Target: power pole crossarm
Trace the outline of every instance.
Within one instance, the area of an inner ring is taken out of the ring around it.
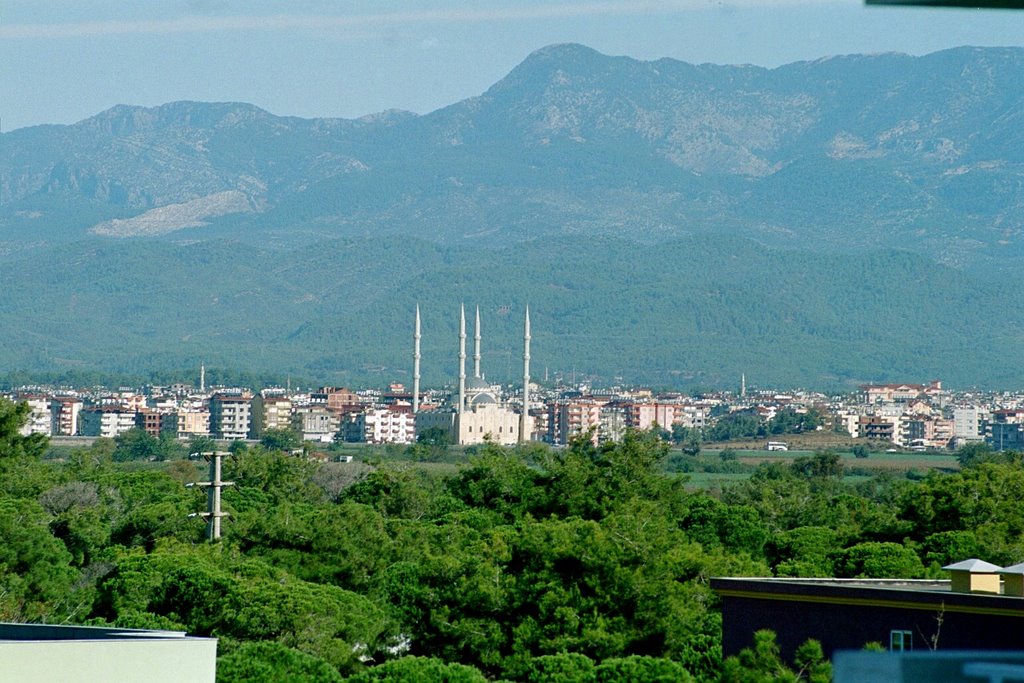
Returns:
[[[185,487],[192,487],[199,486],[205,488],[207,492],[207,511],[188,515],[202,517],[207,520],[207,538],[212,541],[220,540],[221,534],[221,518],[231,516],[221,510],[221,492],[224,487],[233,486],[235,482],[227,482],[222,480],[222,461],[223,457],[231,454],[227,452],[216,451],[216,452],[201,454],[210,462],[209,481],[189,483]]]

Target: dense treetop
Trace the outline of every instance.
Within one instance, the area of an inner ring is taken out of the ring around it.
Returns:
[[[707,585],[710,576],[939,577],[941,565],[973,555],[1006,565],[1024,558],[1024,517],[1017,513],[1024,490],[1024,469],[1018,456],[980,452],[966,453],[964,470],[916,480],[885,475],[848,484],[836,455],[826,452],[786,464],[762,465],[747,480],[717,492],[695,490],[684,476],[666,473],[667,446],[655,432],[629,432],[621,443],[598,446],[580,439],[567,448],[479,446],[461,466],[436,471],[407,460],[385,461],[353,472],[354,463],[320,463],[255,444],[225,461],[225,477],[237,483],[223,494],[230,515],[221,544],[206,544],[201,523],[187,515],[204,507],[203,494],[182,484],[202,478],[201,463],[180,459],[119,462],[114,456],[120,446],[103,440],[55,459],[42,457],[40,444],[12,433],[9,420],[0,435],[0,529],[5,540],[0,558],[0,616],[10,621],[51,621],[178,629],[219,638],[219,681],[301,680],[578,681],[753,680],[751,670],[823,680],[820,652],[810,643],[793,663],[779,660],[770,635],[758,636],[749,653],[722,664],[717,599]],[[21,410],[1,401],[4,414]]]

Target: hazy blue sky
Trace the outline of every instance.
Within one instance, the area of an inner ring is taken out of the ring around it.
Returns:
[[[605,53],[648,59],[670,57],[692,62],[750,63],[768,66],[838,54],[893,51],[921,54],[959,45],[1024,45],[1024,11],[867,8],[858,0],[663,0],[656,2],[608,0],[520,0],[514,3],[491,0],[339,0],[334,2],[295,0],[3,0],[0,4],[0,114],[4,130],[40,123],[71,123],[118,104],[154,105],[180,99],[251,102],[279,115],[355,117],[389,108],[426,112],[482,92],[535,49],[556,42],[579,42]]]

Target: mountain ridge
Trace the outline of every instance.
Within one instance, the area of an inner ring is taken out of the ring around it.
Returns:
[[[964,48],[926,55],[852,55],[775,67],[701,65],[606,56],[581,45],[540,48],[484,93],[426,114],[390,111],[355,119],[283,118],[244,103],[178,102],[154,108],[119,106],[72,126],[25,128],[0,135],[0,322],[10,334],[0,349],[0,363],[15,369],[100,368],[106,362],[127,373],[208,360],[296,372],[340,382],[373,381],[380,366],[404,373],[406,317],[416,298],[433,307],[479,295],[498,309],[538,301],[538,329],[550,329],[552,366],[648,382],[722,385],[744,371],[777,384],[846,386],[855,381],[940,376],[961,384],[1022,381],[1024,374],[1004,364],[1024,338],[1023,281],[1017,265],[1024,256],[1024,94],[1015,85],[1024,68],[1024,49]],[[501,353],[512,354],[514,339],[508,331]]]

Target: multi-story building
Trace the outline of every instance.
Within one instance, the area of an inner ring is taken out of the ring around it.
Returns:
[[[626,404],[615,402],[611,402],[599,407],[599,425],[597,434],[599,442],[603,443],[620,441],[627,428],[629,428],[629,419]]]
[[[145,408],[139,411],[135,415],[135,426],[142,429],[155,438],[159,438],[162,433],[167,433],[175,437],[177,436],[178,426],[178,417],[176,412],[162,412],[152,409]]]
[[[255,396],[252,401],[252,414],[250,434],[251,438],[256,439],[261,438],[266,430],[291,429],[292,402],[288,397],[281,395],[264,395],[260,393]]]
[[[861,416],[858,421],[858,433],[860,437],[877,440],[893,441],[897,433],[896,426],[897,420],[883,416],[873,415],[871,416]]]
[[[304,407],[296,408],[292,414],[292,428],[300,436],[303,441],[311,441],[323,443],[330,443],[334,441],[339,431],[340,423],[338,416],[324,405],[312,405]]]
[[[832,414],[833,424],[845,430],[851,437],[856,438],[860,437],[859,426],[859,421],[861,416],[855,412],[847,410],[838,410]]]
[[[344,435],[346,441],[380,444],[386,443],[409,444],[415,442],[415,420],[411,410],[371,409],[360,413],[350,415],[345,424]]]
[[[677,405],[668,403],[650,402],[628,402],[624,404],[626,423],[628,427],[639,430],[647,430],[656,424],[664,429],[669,429],[676,420]]]
[[[92,436],[108,438],[113,438],[135,427],[136,412],[117,406],[102,406],[82,409],[79,414],[78,434],[82,436]]]
[[[191,407],[179,409],[177,413],[177,434],[178,438],[188,438],[194,436],[206,436],[210,435],[210,412],[204,409]]]
[[[702,429],[706,426],[710,410],[707,406],[691,405],[682,405],[676,411],[674,421],[684,427],[694,429]]]
[[[351,390],[341,387],[323,387],[318,391],[310,394],[310,404],[323,406],[340,415],[362,411],[363,405],[358,395]]]
[[[84,403],[79,399],[71,397],[56,397],[51,400],[51,434],[55,436],[73,436],[77,434],[80,412]]]
[[[48,436],[52,435],[52,416],[50,399],[41,395],[23,395],[18,401],[28,404],[30,411],[27,421],[20,429],[20,433],[25,436],[32,434],[40,434]]]
[[[239,394],[232,394],[218,393],[211,396],[209,404],[210,422],[210,431],[217,439],[238,440],[247,438],[251,425],[251,396],[245,393]]]
[[[595,430],[594,439],[598,438],[596,431],[600,427],[601,407],[607,402],[582,399],[580,400],[561,401],[551,404],[549,408],[552,414],[549,422],[554,428],[550,439],[552,443],[561,444],[567,444],[573,437],[586,432],[592,428]]]
[[[957,446],[973,442],[978,442],[984,440],[989,419],[989,410],[975,406],[960,406],[953,409],[954,435]]]
[[[860,387],[864,401],[869,404],[880,403],[903,402],[911,401],[923,396],[928,397],[939,396],[943,393],[941,380],[934,380],[927,385],[911,384],[894,384],[864,385]]]

